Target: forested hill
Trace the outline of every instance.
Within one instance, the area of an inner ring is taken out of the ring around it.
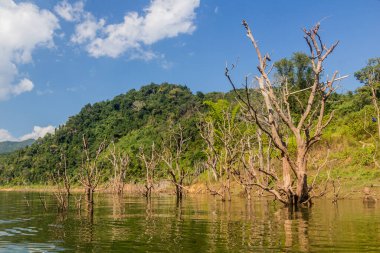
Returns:
[[[73,172],[79,168],[81,163],[83,142],[83,135],[87,138],[91,150],[95,151],[103,140],[109,143],[113,141],[132,153],[137,154],[141,145],[148,148],[154,142],[158,144],[168,131],[171,125],[181,123],[192,138],[188,145],[197,145],[199,138],[197,134],[196,119],[199,112],[203,110],[203,101],[209,99],[213,100],[226,96],[221,93],[204,94],[199,92],[195,95],[186,87],[178,85],[166,84],[157,85],[153,84],[142,87],[140,90],[131,90],[110,100],[84,106],[78,114],[69,118],[66,124],[58,127],[53,135],[49,134],[43,138],[38,140],[31,146],[0,158],[0,183],[5,184],[9,183],[16,184],[41,183],[46,182],[46,178],[52,170],[56,169],[62,152],[67,156],[68,168]],[[136,160],[132,158],[130,173],[139,174],[139,166]],[[194,162],[202,151],[191,152],[190,162]]]
[[[12,152],[23,148],[32,144],[36,140],[30,139],[22,141],[8,141],[0,142],[0,154],[3,154]]]
[[[115,142],[118,149],[129,152],[131,161],[128,171],[127,181],[142,181],[144,171],[138,157],[140,146],[148,151],[153,142],[159,150],[161,143],[166,140],[170,129],[180,123],[189,139],[184,157],[185,166],[197,170],[196,165],[205,160],[204,143],[199,134],[198,123],[200,114],[208,111],[205,101],[216,101],[221,98],[234,104],[235,100],[234,93],[220,93],[216,92],[205,94],[199,92],[194,94],[187,87],[170,84],[152,84],[143,87],[139,90],[131,90],[110,100],[84,106],[78,114],[69,118],[65,125],[59,126],[53,134],[49,134],[27,147],[9,154],[0,155],[0,185],[21,185],[46,183],[52,172],[57,170],[63,154],[67,157],[67,167],[70,174],[75,176],[80,168],[83,157],[83,136],[85,136],[92,154],[96,153],[99,144],[104,141],[108,144]],[[380,176],[377,161],[380,155],[376,143],[373,139],[377,134],[375,111],[371,101],[371,92],[367,86],[363,86],[356,91],[345,94],[334,94],[328,105],[329,111],[335,110],[334,119],[325,131],[321,142],[315,148],[313,155],[313,163],[318,164],[324,162],[328,153],[328,166],[332,169],[330,175],[342,179],[346,178],[348,182],[377,180]],[[107,151],[101,163],[102,168],[106,171],[111,167],[107,158]],[[164,171],[157,170],[156,175],[161,178],[168,178]],[[106,172],[104,180],[108,180]]]

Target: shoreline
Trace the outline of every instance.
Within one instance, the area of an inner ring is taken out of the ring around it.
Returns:
[[[0,192],[24,192],[47,193],[52,193],[57,192],[57,187],[52,185],[26,185],[24,186],[0,186]],[[194,184],[184,187],[185,191],[184,190],[185,195],[195,196],[200,195],[198,196],[212,195],[208,190],[206,184],[202,183],[194,183]],[[155,196],[175,195],[175,190],[173,186],[166,181],[157,183],[152,192]],[[365,196],[362,190],[343,189],[339,194],[338,201],[342,199],[363,199]],[[143,197],[144,184],[125,184],[124,189],[124,195],[140,196]],[[233,185],[231,188],[232,197],[245,198],[243,189],[237,185]],[[106,185],[102,185],[94,192],[96,193],[113,195],[112,188]],[[375,186],[371,187],[371,194],[375,199],[380,200],[380,187]],[[267,193],[261,195],[253,190],[252,193],[252,200],[259,199],[263,197],[268,198],[273,196]],[[84,193],[84,190],[82,186],[75,185],[71,187],[70,192],[77,194]],[[319,198],[333,199],[335,197],[331,191]],[[213,187],[217,188],[218,185],[213,185]]]

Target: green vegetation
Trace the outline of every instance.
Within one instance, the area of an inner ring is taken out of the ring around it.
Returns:
[[[205,94],[199,93],[195,95],[186,87],[177,85],[165,84],[160,85],[152,84],[143,87],[139,90],[132,90],[111,100],[87,105],[76,115],[69,118],[66,124],[57,128],[54,134],[49,134],[43,138],[38,140],[32,145],[23,149],[10,154],[1,156],[0,169],[0,182],[4,185],[42,184],[47,182],[53,171],[57,170],[60,157],[63,152],[67,158],[67,170],[73,176],[77,175],[82,162],[82,139],[84,135],[87,140],[93,156],[100,143],[104,141],[108,143],[115,142],[116,146],[132,154],[130,163],[127,173],[127,178],[132,181],[139,181],[143,173],[141,164],[137,156],[141,146],[148,150],[153,141],[159,145],[169,133],[170,127],[181,122],[187,135],[191,137],[188,143],[188,149],[185,155],[188,166],[193,166],[198,161],[202,159],[202,144],[196,127],[198,111],[204,111],[203,101],[216,99],[227,95],[221,93]],[[106,156],[110,152],[105,152],[101,158],[101,167],[104,171],[111,166]],[[105,172],[102,180],[106,181],[111,174]],[[158,171],[159,176],[164,173]]]
[[[28,139],[30,140],[20,141],[8,141],[0,142],[0,154],[10,153],[17,150],[21,149],[34,143],[34,140],[32,139]]]
[[[145,182],[145,168],[139,156],[142,147],[147,155],[151,150],[152,143],[156,144],[156,150],[174,151],[168,142],[173,136],[173,130],[181,126],[186,143],[180,157],[175,161],[183,170],[171,177],[169,171],[170,163],[158,162],[154,174],[155,182],[186,176],[181,184],[188,185],[194,182],[205,182],[229,175],[236,179],[236,171],[234,167],[243,165],[233,160],[226,161],[227,167],[222,163],[212,176],[207,160],[212,152],[200,134],[201,122],[213,122],[216,141],[216,150],[223,159],[229,155],[223,151],[223,134],[220,130],[226,127],[225,119],[229,117],[233,126],[239,128],[234,131],[243,139],[252,135],[252,143],[257,142],[256,127],[247,127],[243,120],[233,92],[225,93],[192,93],[187,87],[166,83],[161,85],[151,84],[143,87],[139,90],[132,90],[111,100],[87,105],[76,115],[69,118],[66,124],[58,127],[54,134],[49,134],[25,148],[0,156],[0,184],[4,186],[52,184],[51,178],[62,165],[62,154],[67,158],[67,174],[80,186],[79,176],[83,159],[83,137],[87,139],[90,155],[94,158],[98,146],[104,141],[108,144],[114,142],[117,149],[129,154],[129,162],[123,178],[124,182]],[[327,177],[327,170],[331,178],[349,186],[375,185],[379,183],[380,171],[377,162],[379,158],[377,124],[378,120],[369,87],[364,79],[364,85],[355,91],[344,94],[334,93],[327,104],[328,112],[335,111],[335,115],[329,126],[325,129],[321,142],[314,146],[310,155],[312,161],[309,165],[311,172],[310,182],[317,173],[317,169],[326,159],[326,154],[329,153],[324,171],[320,173],[317,181],[323,182]],[[301,54],[295,54],[291,60],[281,60],[279,64],[291,66],[286,74],[297,80],[307,78],[307,69],[298,65],[297,60],[303,59]],[[110,147],[100,155],[98,164],[102,182],[109,182],[112,178],[112,164],[109,159]],[[269,153],[273,165],[278,165],[279,153],[274,151]],[[268,144],[267,138],[263,136],[263,144],[266,148]],[[295,81],[298,85],[300,89],[305,85],[300,81]],[[276,74],[283,70],[278,66]],[[249,184],[241,183],[242,189]],[[376,99],[380,98],[380,94],[376,93]],[[292,138],[288,140],[291,148]],[[231,141],[234,145],[238,142]]]

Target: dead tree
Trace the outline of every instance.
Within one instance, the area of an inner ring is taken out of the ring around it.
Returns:
[[[243,188],[245,192],[247,199],[251,201],[251,192],[254,186],[258,184],[268,187],[273,183],[273,179],[277,179],[276,172],[272,171],[271,160],[271,155],[272,147],[270,138],[268,142],[264,145],[261,132],[259,129],[255,139],[248,131],[241,140],[241,160],[239,166],[235,166],[232,174],[235,179]]]
[[[73,178],[69,176],[67,169],[67,159],[66,155],[62,152],[61,153],[61,159],[58,165],[59,167],[58,173],[60,174],[58,178],[62,178],[63,185],[67,196],[70,196],[71,192],[70,193],[71,187],[71,183],[72,185]]]
[[[265,109],[263,113],[253,104],[251,94],[252,90],[248,85],[248,78],[246,78],[245,89],[243,93],[237,89],[230,75],[230,70],[226,68],[225,74],[236,93],[238,101],[241,103],[248,119],[255,124],[272,140],[273,144],[280,153],[282,162],[282,186],[273,187],[269,187],[257,183],[256,186],[260,187],[274,195],[278,200],[287,205],[299,205],[310,201],[309,194],[311,190],[308,186],[307,179],[307,156],[312,146],[320,140],[323,131],[333,118],[333,112],[325,119],[326,103],[330,96],[335,90],[335,82],[342,78],[337,78],[337,72],[334,72],[331,78],[323,82],[321,81],[324,62],[337,46],[338,42],[334,43],[331,47],[327,47],[323,42],[319,34],[320,23],[309,30],[304,29],[305,39],[310,52],[310,58],[313,74],[313,80],[309,87],[297,92],[307,92],[308,96],[307,103],[303,105],[301,114],[295,116],[289,105],[289,99],[294,93],[289,92],[286,84],[285,87],[277,87],[270,74],[273,67],[268,67],[268,62],[271,60],[268,54],[263,55],[247,23],[243,19],[243,25],[252,44],[255,49],[259,63],[257,67],[259,73],[255,78],[259,86],[259,91],[263,100],[263,105]],[[287,140],[292,137],[295,141],[296,152],[292,153],[289,148]]]
[[[62,177],[59,170],[58,170],[56,174],[53,174],[51,178],[56,188],[56,192],[55,190],[53,193],[57,201],[57,207],[58,211],[63,211],[67,210],[69,202],[69,195],[67,191],[67,190],[62,182]]]
[[[183,161],[183,154],[186,148],[186,142],[190,139],[184,137],[184,129],[179,123],[178,127],[172,128],[169,135],[166,140],[163,144],[163,149],[160,155],[161,159],[164,163],[171,181],[174,184],[177,200],[181,200],[183,196],[183,192],[184,186],[183,187],[184,180],[188,174],[188,172],[183,164],[181,164]]]
[[[155,171],[157,166],[159,162],[159,156],[156,150],[155,149],[155,145],[153,142],[149,153],[148,154],[144,153],[146,152],[143,147],[140,147],[139,158],[142,163],[142,164],[145,169],[145,191],[143,195],[148,199],[152,198],[151,197],[152,190],[154,186],[154,181]]]
[[[102,174],[98,164],[100,155],[104,150],[106,145],[104,140],[99,146],[93,158],[90,153],[90,149],[87,140],[83,134],[83,154],[82,163],[79,175],[79,180],[81,184],[85,187],[85,192],[88,202],[91,206],[94,202],[93,195],[100,182]]]
[[[213,176],[215,181],[218,181],[220,177],[219,172],[218,174],[217,168],[219,161],[219,154],[216,149],[214,124],[213,123],[209,121],[204,120],[198,124],[199,133],[206,144],[206,147],[204,151],[206,155],[205,167],[211,172]]]
[[[216,118],[209,117],[205,117],[199,125],[200,131],[200,135],[207,144],[206,153],[207,158],[206,165],[212,172],[221,185],[220,190],[215,190],[208,187],[208,189],[212,194],[221,196],[222,200],[231,200],[231,185],[232,173],[234,166],[236,166],[240,158],[241,147],[240,143],[242,134],[240,130],[237,117],[239,109],[239,106],[231,106],[226,100],[220,100],[216,103],[209,103],[211,110],[218,114]]]
[[[62,151],[60,155],[60,160],[58,163],[58,167],[56,172],[51,175],[52,182],[53,182],[56,187],[56,191],[54,193],[55,198],[56,196],[57,203],[57,207],[59,211],[63,211],[67,210],[69,202],[69,197],[71,194],[70,190],[71,188],[71,184],[73,180],[73,177],[70,177],[67,170],[67,160],[66,156]]]
[[[258,181],[257,164],[257,156],[254,148],[252,148],[252,140],[251,136],[246,136],[246,138],[242,139],[241,144],[241,159],[239,165],[234,167],[232,171],[232,176],[234,177],[235,181],[239,183],[243,188],[246,196],[248,200],[251,200],[251,193],[253,186],[254,182]]]
[[[42,207],[43,206],[45,213],[48,209],[47,200],[46,202],[45,195],[43,198],[40,192],[39,194],[39,199],[41,203]]]
[[[57,187],[57,191],[54,192],[54,195],[57,201],[57,207],[58,211],[62,212],[67,210],[69,205],[69,200],[68,196],[63,190],[60,186],[60,184],[57,184],[56,187]]]
[[[114,193],[120,196],[123,195],[124,190],[126,173],[130,162],[129,154],[121,152],[121,150],[116,148],[115,144],[116,143],[112,142],[112,146],[110,150],[110,155],[108,156],[108,160],[109,160],[113,167],[113,177],[111,181],[113,194]]]

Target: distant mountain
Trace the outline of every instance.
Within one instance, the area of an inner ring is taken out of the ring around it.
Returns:
[[[16,141],[10,141],[0,142],[0,154],[8,153],[21,149],[34,143],[36,141],[33,139],[29,139],[27,140],[18,142]]]

